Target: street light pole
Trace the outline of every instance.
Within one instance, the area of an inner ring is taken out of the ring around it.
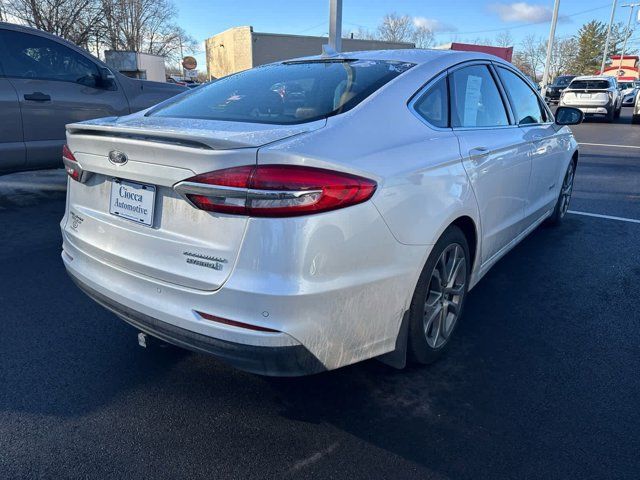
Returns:
[[[600,75],[604,75],[606,61],[608,54],[609,45],[612,26],[614,19],[615,12],[617,5],[617,0],[614,0],[613,3],[610,17],[610,21],[608,26],[603,55],[601,67],[600,71]]]
[[[551,18],[551,30],[549,30],[549,39],[547,42],[547,58],[544,63],[544,72],[542,75],[542,97],[544,98],[547,92],[547,85],[549,82],[549,68],[551,68],[551,53],[553,49],[553,42],[556,37],[556,26],[558,23],[558,10],[560,10],[560,0],[555,0],[553,7],[553,15]]]
[[[623,58],[626,49],[627,41],[630,35],[630,30],[633,13],[635,7],[640,5],[640,3],[630,3],[632,4],[622,5],[624,7],[630,7],[630,13],[628,22],[625,34],[625,38],[623,43],[618,70],[622,69]]]
[[[330,0],[330,11],[329,34],[329,39],[328,44],[331,49],[336,52],[340,52],[342,48],[342,0]]]
[[[546,93],[548,83],[549,83],[548,79],[550,67],[553,45],[555,38],[555,32],[558,18],[558,14],[559,10],[560,0],[555,0],[553,13],[549,37],[547,45],[547,49],[545,65],[542,81],[543,89],[542,87],[542,94],[543,98]]]

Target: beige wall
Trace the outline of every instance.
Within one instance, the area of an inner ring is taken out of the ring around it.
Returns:
[[[322,50],[322,45],[327,44],[327,37],[315,37],[252,32],[251,27],[236,27],[216,35],[206,40],[207,69],[209,74],[217,78],[249,68],[268,63],[293,58],[320,54]],[[413,43],[388,42],[369,40],[343,39],[343,51],[415,48]]]
[[[300,36],[263,33],[253,33],[253,66],[294,58],[322,54],[322,45],[328,44],[328,39],[324,37]],[[414,44],[397,42],[386,42],[369,40],[343,39],[342,44],[342,50],[346,52],[352,51],[369,50],[391,49],[414,48]]]
[[[210,38],[205,41],[207,71],[209,77],[217,78],[246,69],[252,68],[252,36],[251,27],[247,26],[243,27],[236,27],[220,33]]]

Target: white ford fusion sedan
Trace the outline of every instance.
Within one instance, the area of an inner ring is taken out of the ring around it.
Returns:
[[[408,361],[431,363],[449,346],[468,292],[497,261],[543,221],[560,222],[568,209],[578,157],[576,141],[567,125],[581,122],[581,111],[563,106],[554,116],[528,81],[512,65],[482,53],[403,50],[350,53],[280,62],[244,71],[182,95],[140,113],[68,125],[63,158],[69,176],[66,212],[62,220],[63,260],[69,275],[86,294],[140,331],[176,345],[212,354],[242,370],[269,375],[302,375],[333,369],[376,356],[399,368]]]

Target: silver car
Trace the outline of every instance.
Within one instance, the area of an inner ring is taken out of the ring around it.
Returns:
[[[216,356],[246,371],[272,375],[299,375],[333,369],[377,356],[398,368],[410,360],[430,364],[449,347],[468,292],[498,260],[543,222],[560,223],[567,212],[578,158],[577,143],[567,125],[581,122],[583,115],[578,109],[559,107],[555,117],[529,82],[510,64],[495,57],[474,52],[401,50],[352,53],[273,63],[226,77],[135,115],[69,124],[63,157],[69,175],[66,211],[62,222],[63,262],[72,279],[93,299],[145,334]]]
[[[60,38],[38,30],[6,23],[0,23],[0,174],[18,171],[62,166],[59,153],[65,139],[65,124],[100,117],[125,115],[151,106],[186,90],[176,85],[132,79],[111,70],[104,64],[84,50]]]

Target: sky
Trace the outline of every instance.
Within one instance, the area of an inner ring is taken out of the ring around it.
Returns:
[[[361,27],[373,31],[386,13],[394,12],[412,17],[415,23],[429,26],[436,34],[436,44],[477,39],[492,38],[503,31],[509,31],[516,44],[526,35],[532,34],[546,38],[548,36],[554,0],[515,1],[449,0],[343,0],[343,37]],[[328,35],[329,0],[173,0],[179,12],[178,22],[187,32],[199,41],[232,27],[250,25],[258,32],[310,35]],[[593,19],[608,22],[613,0],[560,0],[560,19],[556,32],[556,37],[568,37],[575,33],[582,24]],[[629,8],[622,7],[626,2],[619,0],[615,20],[626,24],[629,16]],[[204,46],[201,52],[195,55],[200,66],[205,67]],[[631,37],[634,48],[640,47],[640,34]]]

